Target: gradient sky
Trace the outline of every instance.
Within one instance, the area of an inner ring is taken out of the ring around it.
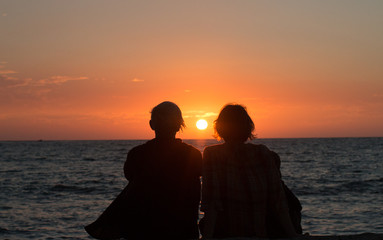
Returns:
[[[256,125],[256,132],[260,138],[297,137],[340,137],[383,136],[383,1],[377,0],[264,1],[249,0],[233,1],[218,0],[200,1],[163,1],[45,0],[0,0],[0,140],[65,139],[146,139],[154,137],[148,125],[151,109],[160,102],[167,100],[177,103],[183,112],[188,128],[177,136],[183,138],[212,138],[212,123],[224,104],[234,102],[245,105]],[[201,117],[209,122],[208,130],[197,130],[194,124]]]

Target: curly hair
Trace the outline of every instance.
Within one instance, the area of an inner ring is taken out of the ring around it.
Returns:
[[[223,107],[214,123],[214,129],[215,133],[214,136],[219,140],[223,139],[226,141],[240,141],[244,142],[249,139],[250,140],[254,139],[256,136],[253,132],[255,128],[254,124],[251,118],[247,112],[246,107],[238,104],[228,104]]]

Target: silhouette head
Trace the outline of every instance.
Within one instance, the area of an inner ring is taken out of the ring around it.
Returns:
[[[254,128],[255,130],[254,124],[251,118],[248,114],[245,106],[237,104],[228,104],[223,107],[214,123],[215,137],[218,139],[223,139],[227,142],[244,142],[249,139],[250,140],[255,138],[255,135],[253,134]]]
[[[165,101],[154,107],[151,112],[151,116],[150,125],[152,129],[156,132],[156,137],[174,137],[177,132],[185,127],[185,125],[180,108],[173,102]]]

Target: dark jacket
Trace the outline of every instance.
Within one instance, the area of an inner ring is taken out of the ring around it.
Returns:
[[[178,139],[167,141],[161,141],[154,139],[142,145],[133,148],[128,154],[124,167],[124,173],[129,183],[128,185],[93,225],[87,226],[86,230],[94,237],[102,239],[109,239],[123,237],[131,239],[146,239],[153,238],[183,239],[198,238],[198,209],[200,198],[200,179],[202,168],[202,157],[200,151]],[[98,229],[109,229],[101,236],[96,236]]]

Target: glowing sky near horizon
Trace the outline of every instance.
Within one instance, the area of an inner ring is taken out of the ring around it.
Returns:
[[[175,102],[182,110],[187,127],[178,137],[185,138],[211,138],[213,134],[213,122],[224,104],[234,102],[245,105],[254,121],[258,137],[338,137],[383,136],[383,1],[378,0],[266,1],[247,0],[237,1],[216,0],[208,1],[168,1],[38,0],[1,0],[0,8],[0,140],[49,139],[147,139],[154,136],[149,126],[150,110],[159,103],[166,100]],[[208,120],[208,128],[202,132],[195,127],[195,122],[202,118]]]

